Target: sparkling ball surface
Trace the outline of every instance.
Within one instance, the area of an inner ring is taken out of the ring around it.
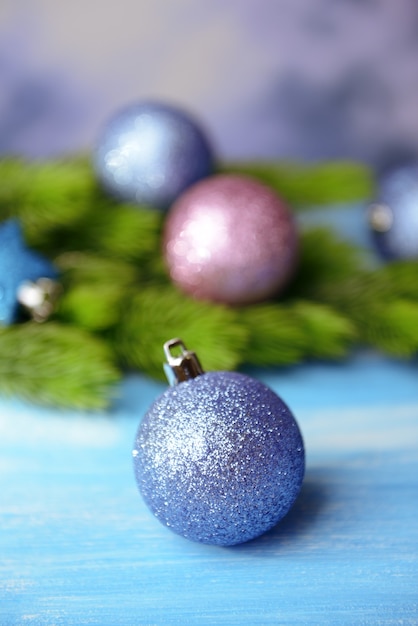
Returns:
[[[163,238],[163,252],[172,280],[185,292],[197,298],[237,305],[261,301],[279,292],[288,282],[296,267],[298,255],[298,235],[294,218],[285,203],[270,189],[259,182],[245,176],[224,174],[210,177],[194,185],[181,195],[172,207],[167,217]]]
[[[213,156],[208,140],[196,122],[186,113],[174,107],[159,103],[143,103],[128,107],[117,114],[108,122],[99,138],[93,159],[97,176],[106,190],[122,201],[144,204],[164,210],[172,203],[183,190],[200,179],[211,174],[213,167]]]
[[[134,469],[138,487],[148,507],[160,521],[176,533],[197,542],[227,546],[245,542],[262,534],[274,526],[290,509],[300,491],[305,467],[303,442],[297,423],[285,403],[271,390],[260,382],[245,375],[229,372],[210,372],[168,389],[151,407],[139,427],[133,451]]]
[[[385,174],[379,182],[379,195],[377,203],[370,208],[370,220],[374,242],[381,256],[389,260],[396,259],[418,258],[418,163],[400,166]]]

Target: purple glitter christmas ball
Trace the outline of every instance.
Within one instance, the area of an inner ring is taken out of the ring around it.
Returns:
[[[288,407],[275,393],[259,381],[242,374],[227,372],[209,372],[171,387],[157,399],[143,419],[138,431],[133,453],[135,474],[139,489],[146,503],[157,519],[176,533],[197,542],[227,546],[245,542],[262,534],[277,524],[290,509],[300,491],[304,474],[304,446],[298,426]]]
[[[189,186],[204,177],[212,173],[214,165],[212,151],[204,132],[190,116],[177,108],[160,103],[144,103],[131,106],[121,111],[108,122],[99,138],[94,155],[94,164],[97,176],[106,190],[122,201],[144,204],[164,210]]]
[[[298,235],[294,219],[286,204],[269,188],[255,180],[239,175],[217,175],[199,182],[180,196],[169,212],[164,230],[163,251],[172,280],[185,292],[197,298],[238,305],[261,301],[279,292],[288,282],[296,267],[298,255]]]

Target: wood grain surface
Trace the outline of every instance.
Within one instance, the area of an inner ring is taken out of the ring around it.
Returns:
[[[167,625],[319,624],[324,625],[418,625],[418,366],[385,360],[373,354],[362,354],[343,364],[318,364],[282,370],[250,372],[274,388],[291,406],[303,431],[307,452],[307,472],[302,492],[294,508],[276,528],[257,540],[231,548],[219,548],[192,543],[171,533],[152,517],[138,496],[131,466],[131,447],[141,415],[164,386],[139,376],[125,380],[114,408],[109,414],[90,415],[46,410],[3,398],[0,404],[0,626]]]

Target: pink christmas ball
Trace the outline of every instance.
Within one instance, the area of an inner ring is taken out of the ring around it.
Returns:
[[[225,174],[210,177],[198,182],[183,193],[172,206],[166,220],[163,238],[163,252],[173,282],[186,293],[196,298],[235,305],[242,305],[264,300],[280,292],[288,282],[296,268],[298,255],[298,234],[294,218],[287,205],[270,188],[246,176]]]

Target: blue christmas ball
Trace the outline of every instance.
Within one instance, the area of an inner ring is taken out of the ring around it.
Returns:
[[[378,183],[379,191],[377,202],[369,208],[369,221],[374,242],[378,251],[382,257],[388,260],[418,258],[418,163],[410,163],[409,164],[396,167],[382,175]]]
[[[174,107],[159,103],[144,103],[131,106],[121,111],[108,122],[99,138],[93,157],[95,170],[99,180],[107,191],[121,201],[147,205],[164,210],[190,185],[211,174],[214,168],[214,160],[209,142],[199,125],[186,113]]]
[[[133,453],[135,475],[139,489],[146,503],[157,519],[176,533],[194,541],[225,546],[243,543],[256,537],[275,526],[291,508],[301,488],[305,466],[303,441],[297,424],[287,405],[270,389],[260,382],[243,374],[228,372],[209,372],[171,387],[155,401],[139,426]]]

